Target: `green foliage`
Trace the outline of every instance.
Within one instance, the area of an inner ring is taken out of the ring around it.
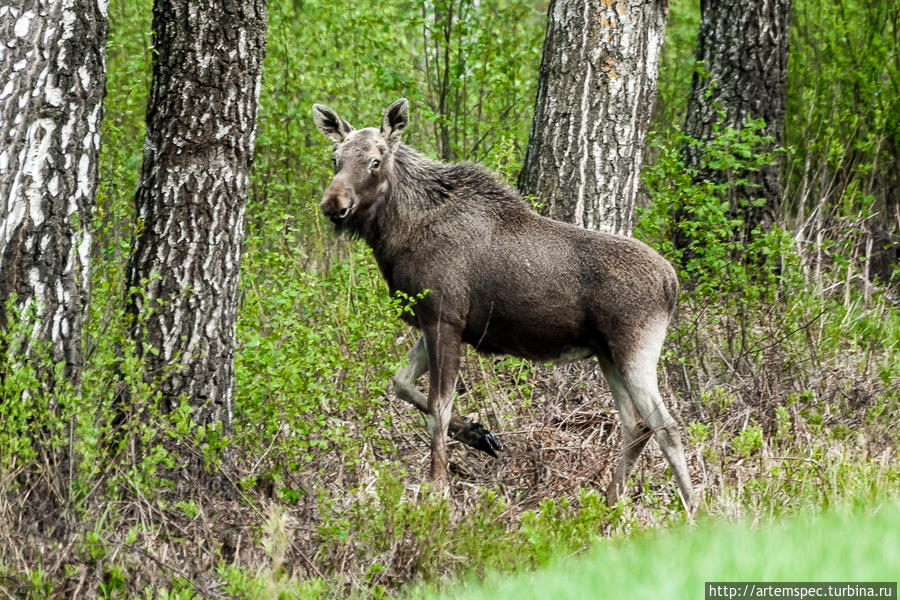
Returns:
[[[221,563],[217,569],[217,573],[225,582],[224,590],[229,598],[237,598],[251,600],[317,600],[321,598],[329,598],[327,583],[318,577],[299,582],[282,575],[273,574],[271,570],[266,569],[259,573],[253,573],[233,565],[228,565]]]
[[[672,128],[679,128],[685,121],[686,106],[692,78],[695,71],[695,57],[700,18],[700,3],[696,0],[673,0],[670,5],[662,51],[656,103],[654,107],[653,127],[658,131],[665,132]]]
[[[835,217],[848,216],[865,219],[896,206],[895,194],[900,128],[900,80],[896,77],[900,56],[897,37],[900,26],[900,12],[893,3],[873,0],[834,3],[821,0],[804,0],[794,5],[791,24],[789,90],[785,136],[786,143],[792,150],[792,160],[788,170],[790,184],[799,200],[790,202],[800,219],[805,219],[821,203],[820,210]]]
[[[395,315],[409,305],[387,297],[368,251],[359,246],[348,247],[347,261],[335,262],[326,273],[303,271],[288,254],[261,249],[256,238],[249,238],[244,254],[258,269],[244,276],[245,294],[238,335],[240,344],[236,359],[237,390],[234,433],[246,450],[268,446],[273,457],[291,472],[313,468],[317,455],[336,452],[351,466],[364,457],[361,447],[373,441],[388,452],[389,440],[378,441],[380,431],[386,426],[383,405],[386,387],[405,351],[394,342],[401,330]],[[278,294],[271,293],[275,281],[282,281]],[[278,483],[283,475],[272,472]]]
[[[439,0],[432,4],[423,4],[416,26],[422,33],[423,50],[417,64],[424,76],[419,105],[424,105],[422,116],[425,122],[433,125],[434,149],[443,159],[470,159],[496,164],[510,178],[515,176],[520,161],[515,158],[530,126],[536,72],[540,59],[540,43],[543,33],[543,13],[532,4],[507,0],[476,2],[472,0]]]
[[[345,511],[337,511],[335,503],[325,495],[318,500],[323,523],[318,530],[319,539],[322,544],[325,564],[332,563],[349,549],[361,556],[374,558],[379,567],[369,567],[367,575],[370,583],[378,583],[381,573],[388,569],[413,569],[416,574],[427,579],[437,577],[445,552],[452,552],[453,539],[448,498],[430,489],[423,489],[417,497],[404,499],[405,487],[404,481],[389,469],[383,469],[376,481],[374,496],[355,502]]]
[[[773,301],[775,295],[783,262],[791,259],[792,248],[789,236],[777,227],[769,231],[753,230],[749,238],[745,238],[743,214],[752,204],[759,204],[761,200],[752,201],[733,193],[735,188],[748,188],[747,174],[775,161],[773,153],[763,151],[770,139],[760,134],[765,124],[761,121],[751,121],[741,130],[714,124],[712,140],[704,143],[678,134],[664,141],[655,163],[644,168],[643,177],[651,198],[650,207],[640,212],[635,235],[649,241],[676,265],[683,265],[683,277],[694,285],[699,296],[712,301],[747,302]],[[685,143],[701,149],[701,169],[709,168],[727,174],[722,182],[706,180],[697,181],[698,170],[685,168],[680,150]],[[686,248],[675,248],[674,239],[684,239],[690,243]]]
[[[696,421],[692,421],[688,427],[688,438],[692,445],[697,445],[702,443],[710,438],[711,432],[710,433],[711,427],[707,424]]]
[[[556,553],[582,552],[601,534],[620,531],[631,525],[627,504],[623,502],[610,508],[595,490],[582,490],[575,505],[565,498],[544,500],[538,509],[522,513],[520,528],[508,528],[502,518],[509,506],[492,490],[482,491],[469,509],[460,514],[453,514],[452,506],[445,496],[425,486],[414,493],[403,482],[404,473],[382,467],[371,495],[364,495],[348,506],[341,507],[338,500],[321,490],[317,505],[322,518],[316,541],[321,549],[320,565],[332,570],[340,566],[343,576],[351,576],[344,566],[348,561],[348,553],[356,555],[363,564],[369,564],[364,577],[370,590],[377,594],[389,577],[403,576],[427,583],[437,583],[449,570],[456,576],[484,576],[485,571],[545,565]],[[457,557],[457,562],[447,565],[447,556]]]
[[[744,457],[748,457],[755,452],[761,449],[763,441],[763,436],[762,429],[757,425],[748,426],[741,430],[739,434],[732,440],[732,444],[736,452]]]
[[[621,528],[626,504],[625,500],[610,508],[595,490],[581,490],[578,507],[574,507],[567,498],[555,499],[549,498],[541,502],[539,511],[528,511],[522,514],[522,533],[528,544],[529,557],[534,565],[546,565],[555,555],[566,554],[589,547],[591,543],[601,532],[608,533],[610,529],[615,531]]]
[[[14,473],[36,458],[38,449],[35,444],[43,422],[47,421],[49,415],[54,415],[52,394],[44,394],[44,378],[39,369],[22,358],[26,356],[26,341],[30,341],[30,329],[35,317],[34,306],[19,310],[14,293],[5,307],[9,322],[5,331],[0,332],[0,370],[0,418],[5,425],[0,431],[0,464]],[[51,441],[55,439],[58,449],[63,423],[54,418],[52,428],[48,433]],[[34,356],[38,357],[47,352],[38,346],[33,349]],[[65,379],[57,379],[59,385],[65,385]],[[21,398],[34,399],[30,402],[20,402]]]
[[[133,199],[140,173],[145,129],[145,112],[151,81],[151,53],[150,26],[152,15],[152,1],[139,0],[132,2],[111,2],[109,9],[110,30],[106,56],[107,77],[101,129],[102,142],[99,163],[99,184],[93,216],[93,235],[91,265],[91,286],[90,321],[86,328],[89,351],[92,335],[116,327],[114,307],[120,304],[124,291],[124,270],[131,240],[133,223]]]

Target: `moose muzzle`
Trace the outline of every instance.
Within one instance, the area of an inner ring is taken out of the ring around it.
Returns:
[[[350,215],[358,204],[356,196],[351,187],[349,186],[340,179],[336,178],[326,190],[320,205],[324,215],[334,221],[342,220]]]

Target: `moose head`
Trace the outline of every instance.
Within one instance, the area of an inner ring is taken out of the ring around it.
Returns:
[[[368,128],[357,130],[330,108],[316,103],[313,108],[315,122],[320,132],[334,143],[333,163],[334,167],[334,178],[324,193],[321,208],[324,214],[338,225],[355,214],[369,211],[387,193],[390,172],[393,167],[393,153],[409,120],[409,103],[404,97],[390,105],[385,112],[380,128]]]

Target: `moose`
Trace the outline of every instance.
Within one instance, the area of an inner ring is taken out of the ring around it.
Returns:
[[[357,130],[330,108],[317,103],[312,108],[317,129],[333,143],[334,176],[319,206],[338,231],[366,241],[391,292],[420,298],[402,318],[422,333],[408,354],[408,364],[400,368],[393,379],[395,394],[425,414],[431,436],[431,477],[438,487],[449,483],[447,435],[495,457],[501,447],[496,437],[481,425],[451,415],[463,342],[481,353],[512,355],[545,362],[569,362],[595,356],[611,390],[622,423],[623,451],[605,497],[611,505],[626,491],[627,479],[647,441],[654,435],[672,471],[686,509],[694,510],[695,498],[677,425],[662,401],[657,382],[657,365],[667,328],[676,306],[679,282],[671,264],[650,247],[632,238],[592,231],[537,215],[520,195],[480,166],[470,163],[448,164],[428,159],[400,141],[409,121],[409,102],[403,97],[386,108],[380,127]],[[427,397],[415,387],[418,379],[428,371],[430,377]]]

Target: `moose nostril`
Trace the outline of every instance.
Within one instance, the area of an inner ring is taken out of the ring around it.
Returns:
[[[340,210],[339,204],[335,199],[330,197],[327,197],[321,202],[320,207],[324,215],[328,216],[332,216]]]

